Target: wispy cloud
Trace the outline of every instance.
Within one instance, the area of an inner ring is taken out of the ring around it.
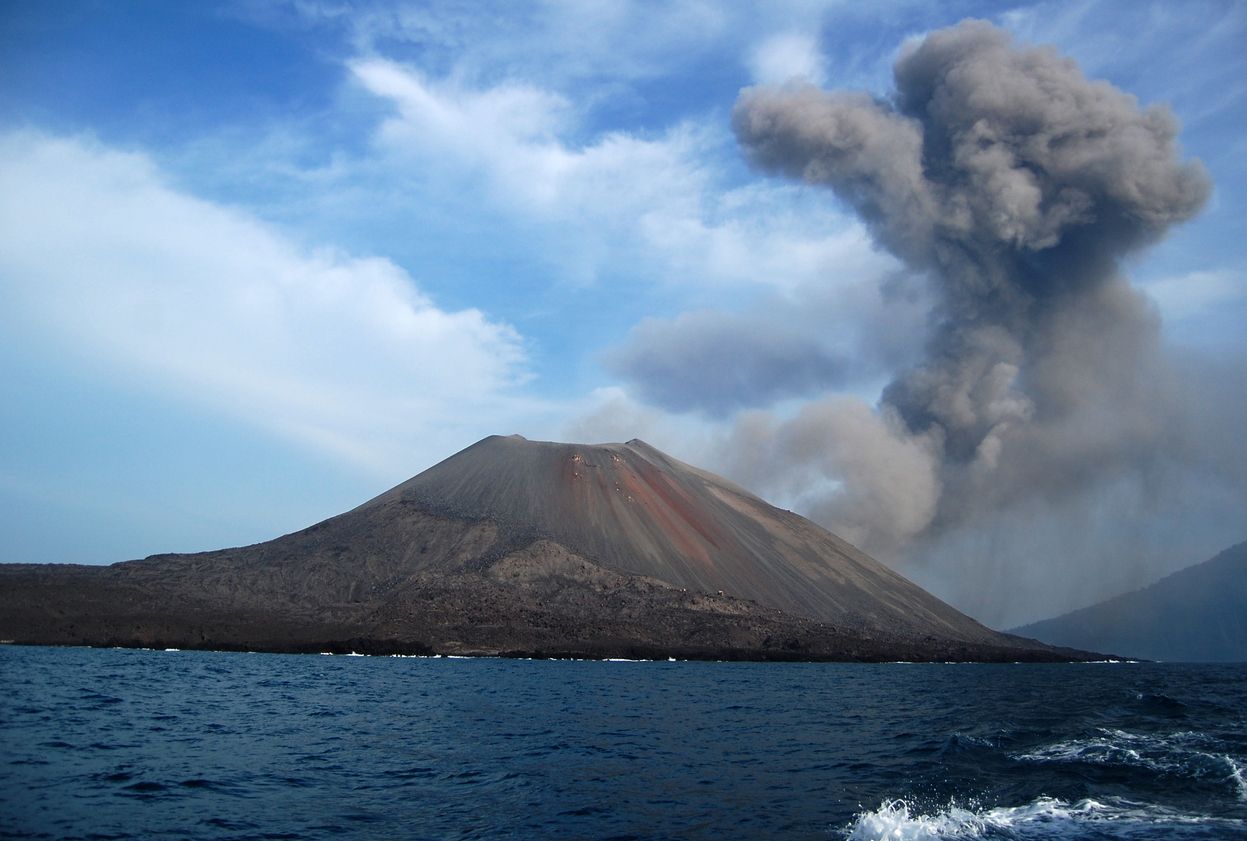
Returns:
[[[787,32],[772,36],[755,46],[749,57],[749,63],[754,83],[776,85],[797,81],[820,85],[826,81],[825,65],[815,37],[805,32]]]
[[[108,368],[115,377],[143,382],[378,472],[421,435],[486,407],[503,412],[527,376],[525,343],[515,330],[475,309],[446,311],[429,299],[406,272],[383,258],[350,256],[331,249],[308,251],[246,213],[204,201],[169,188],[146,156],[116,151],[86,139],[18,132],[0,139],[0,226],[6,233],[0,258],[0,283],[5,288],[5,328]]]
[[[1141,287],[1158,306],[1165,321],[1178,321],[1207,313],[1224,304],[1247,299],[1247,278],[1236,272],[1227,269],[1194,271],[1178,276],[1169,276],[1148,282]]]
[[[781,184],[732,185],[730,173],[739,164],[724,123],[686,120],[652,136],[613,131],[585,136],[582,116],[562,96],[528,84],[508,83],[486,88],[467,87],[451,79],[430,80],[414,69],[391,61],[370,58],[351,65],[356,77],[368,91],[392,103],[395,112],[375,130],[376,145],[396,170],[421,173],[424,183],[443,181],[433,190],[475,190],[485,204],[506,209],[544,232],[546,252],[560,258],[570,278],[586,283],[626,266],[633,279],[653,278],[687,286],[734,284],[791,287],[825,274],[832,267],[875,266],[881,262],[858,225],[828,202]]]
[[[659,139],[645,139],[622,133],[608,133],[576,148],[566,139],[575,125],[575,112],[563,97],[529,84],[508,83],[484,89],[467,88],[445,80],[437,84],[395,62],[373,59],[351,65],[356,77],[369,91],[394,103],[397,113],[379,126],[376,139],[386,152],[411,166],[444,167],[448,163],[484,176],[496,200],[513,202],[524,211],[564,215],[590,213],[596,218],[633,214],[654,204],[669,205],[673,198],[699,195],[701,177],[693,160],[702,140],[690,126],[677,127]]]
[[[300,0],[291,6],[295,19],[307,24],[343,28],[358,54],[419,51],[424,67],[477,80],[496,76],[500,68],[515,77],[541,77],[563,84],[596,80],[641,80],[666,74],[674,63],[693,61],[718,45],[720,39],[737,37],[731,19],[742,12],[724,4],[700,1],[661,4],[556,0],[519,4],[497,4],[486,15],[474,4],[406,4],[387,2],[339,2],[335,0]],[[249,16],[278,17],[272,10],[252,10]],[[700,36],[692,43],[688,33]]]

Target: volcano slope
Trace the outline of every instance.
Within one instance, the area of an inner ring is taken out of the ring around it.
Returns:
[[[608,657],[821,660],[1071,660],[1093,656],[991,631],[798,514],[775,508],[719,477],[684,464],[635,439],[625,444],[569,445],[493,435],[351,511],[264,544],[195,554],[159,555],[104,567],[73,565],[0,565],[0,639],[33,644],[70,644],[294,651]]]

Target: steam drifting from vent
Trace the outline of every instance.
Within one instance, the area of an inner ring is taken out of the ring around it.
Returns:
[[[1008,34],[982,21],[968,21],[930,35],[901,54],[894,67],[895,95],[889,100],[804,86],[745,89],[733,111],[733,129],[752,162],[764,170],[828,187],[860,214],[878,243],[935,284],[937,299],[925,361],[896,377],[873,412],[843,398],[811,406],[793,421],[753,414],[736,425],[730,450],[750,459],[735,464],[735,475],[763,486],[798,468],[809,511],[877,552],[1035,494],[1056,496],[1124,473],[1162,470],[1159,460],[1184,451],[1181,394],[1160,353],[1159,326],[1150,305],[1119,274],[1119,262],[1199,211],[1211,189],[1201,164],[1178,158],[1176,120],[1164,107],[1141,108],[1133,97],[1103,82],[1088,81],[1074,63],[1048,48],[1018,48]]]

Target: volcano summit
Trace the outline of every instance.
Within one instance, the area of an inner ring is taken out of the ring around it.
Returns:
[[[637,439],[624,444],[570,445],[493,435],[351,511],[264,544],[202,553],[158,556],[102,567],[71,565],[0,565],[0,638],[26,643],[307,651],[315,650],[548,656],[854,660],[1081,660],[1085,654],[990,631],[839,538],[798,515],[774,507],[725,480],[675,460]]]

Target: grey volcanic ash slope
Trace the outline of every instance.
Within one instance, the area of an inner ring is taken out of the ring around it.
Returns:
[[[533,531],[614,571],[651,577],[689,590],[726,593],[800,616],[861,629],[904,630],[960,639],[985,640],[991,632],[842,540],[798,515],[776,508],[723,479],[677,461],[641,441],[593,446],[532,442],[516,437],[489,437],[360,508],[402,502],[464,519],[487,519],[513,535]]]
[[[585,447],[491,436],[350,512],[264,544],[190,555],[164,555],[105,567],[0,565],[0,637],[21,642],[131,644],[302,650],[336,642],[370,650],[655,656],[659,655],[863,659],[1059,659],[1066,654],[986,629],[816,525],[638,441]]]

